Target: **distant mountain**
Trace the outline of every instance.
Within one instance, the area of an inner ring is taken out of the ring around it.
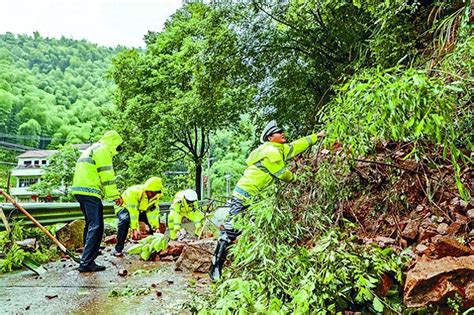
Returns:
[[[42,37],[36,32],[31,36],[8,33],[0,35],[0,140],[35,147],[53,147],[60,143],[77,143],[90,141],[102,132],[108,125],[103,113],[113,106],[111,91],[114,82],[106,78],[106,73],[112,58],[124,47],[112,48],[102,47],[84,40],[79,41],[66,38],[56,39]]]

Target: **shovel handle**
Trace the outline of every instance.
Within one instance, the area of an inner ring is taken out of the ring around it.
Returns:
[[[51,233],[32,216],[19,204],[9,195],[1,189],[0,188],[0,193],[21,212],[29,219],[42,231],[61,249],[65,254],[67,250],[65,246],[58,241]]]

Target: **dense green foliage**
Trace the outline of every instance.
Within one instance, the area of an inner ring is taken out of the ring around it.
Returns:
[[[9,272],[13,270],[21,268],[22,264],[25,259],[31,259],[38,263],[45,263],[56,256],[58,254],[57,250],[48,248],[53,244],[38,228],[23,228],[21,224],[15,223],[17,224],[12,224],[12,229],[10,232],[4,231],[0,232],[0,254],[2,254],[2,258],[0,258],[0,273]],[[28,238],[36,238],[38,246],[36,249],[29,251],[25,250],[15,243],[17,241],[22,241]]]
[[[110,62],[110,58],[120,50],[102,47],[83,41],[77,41],[64,38],[58,39],[43,38],[36,32],[33,37],[22,35],[16,36],[10,33],[0,35],[0,113],[0,133],[6,134],[12,142],[35,147],[39,144],[40,136],[52,138],[52,144],[86,142],[97,137],[108,125],[101,112],[112,107],[113,103],[108,93],[111,83],[105,79],[104,74]]]

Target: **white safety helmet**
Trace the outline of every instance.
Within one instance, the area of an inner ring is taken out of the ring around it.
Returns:
[[[187,201],[192,202],[197,201],[198,199],[197,193],[193,190],[192,189],[188,189],[184,191],[184,197]]]

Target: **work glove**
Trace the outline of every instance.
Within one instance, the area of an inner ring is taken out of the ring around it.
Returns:
[[[115,200],[114,201],[115,205],[120,207],[120,205],[121,207],[123,203],[123,199],[121,197]]]
[[[132,232],[132,239],[135,240],[139,239],[139,231],[135,229],[132,229],[131,234]]]

